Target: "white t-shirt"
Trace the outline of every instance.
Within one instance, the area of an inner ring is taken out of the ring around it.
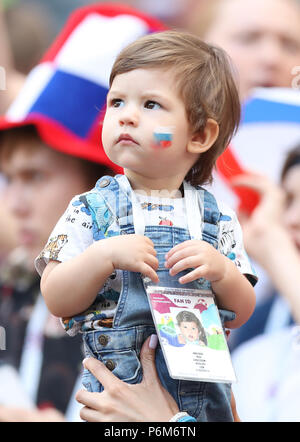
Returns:
[[[40,276],[50,259],[65,262],[79,255],[94,242],[92,228],[92,219],[80,202],[78,196],[75,196],[53,230],[45,247],[37,258],[35,264]],[[256,276],[243,246],[242,231],[236,216],[230,208],[218,203],[218,207],[222,214],[219,229],[219,251],[234,261],[240,272],[246,275],[252,283],[256,283]],[[188,229],[185,204],[185,198],[162,198],[142,195],[136,193],[137,200],[143,210],[145,225],[166,225]],[[105,299],[98,299],[96,310],[103,313],[103,318],[112,319],[114,315],[118,299],[122,286],[122,274],[121,270],[116,270],[107,280],[103,289],[106,294]],[[103,321],[95,321],[91,313],[90,316],[91,322],[87,321],[89,326],[94,328],[103,325]],[[119,231],[115,221],[110,225],[110,230]],[[73,328],[74,324],[65,329]],[[74,330],[69,333],[74,334]]]

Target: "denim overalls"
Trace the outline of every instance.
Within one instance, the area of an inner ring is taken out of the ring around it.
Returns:
[[[83,333],[86,355],[97,357],[119,378],[125,382],[134,384],[142,381],[142,372],[139,356],[142,344],[149,335],[156,333],[141,274],[127,271],[123,271],[123,284],[112,328],[103,328],[99,330],[93,330]],[[231,391],[231,384],[178,380],[173,379],[169,376],[160,345],[156,351],[156,366],[161,383],[175,399],[181,411],[186,411],[200,421],[233,421],[230,405]],[[165,255],[172,247],[191,238],[189,231],[182,228],[167,226],[146,226],[145,235],[153,241],[159,263],[157,273],[159,277],[159,286],[210,289],[210,282],[203,279],[181,286],[177,280],[188,271],[182,272],[174,277],[169,275],[169,270],[164,267]],[[94,190],[99,191],[99,197],[104,199],[110,212],[116,217],[120,229],[119,234],[135,234],[133,218],[134,206],[131,202],[130,186],[120,187],[118,180],[128,180],[120,175],[115,178],[107,176],[99,179]],[[194,193],[202,202],[204,208],[203,219],[202,239],[209,242],[216,248],[218,244],[218,225],[220,214],[214,196],[202,188],[198,188]],[[104,387],[85,369],[83,376],[83,384],[90,391],[102,391]],[[233,320],[235,316],[233,312],[219,310],[222,322]],[[91,212],[96,213],[91,206]]]

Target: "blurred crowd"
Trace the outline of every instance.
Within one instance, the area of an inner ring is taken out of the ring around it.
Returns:
[[[269,91],[278,88],[286,92],[295,115],[291,120],[294,132],[299,134],[298,142],[288,145],[277,178],[270,171],[272,161],[266,162],[264,171],[257,155],[257,170],[252,166],[250,172],[232,178],[231,189],[242,188],[250,189],[259,195],[259,201],[254,210],[247,213],[236,207],[243,230],[246,250],[266,284],[257,286],[257,305],[253,315],[246,325],[230,334],[229,343],[238,381],[233,387],[238,412],[242,421],[300,421],[300,266],[300,82],[297,78],[300,74],[300,0],[125,0],[117,2],[103,1],[98,3],[121,3],[135,8],[160,20],[166,27],[186,30],[226,50],[233,62],[239,87],[242,107],[258,87]],[[98,158],[89,158],[78,150],[69,151],[63,146],[53,144],[37,124],[0,125],[0,325],[6,332],[6,350],[0,350],[0,421],[36,421],[79,420],[79,406],[73,397],[80,386],[78,379],[81,371],[82,350],[80,338],[66,336],[58,319],[48,313],[40,301],[39,278],[34,268],[33,261],[43,247],[53,227],[73,195],[81,193],[91,188],[99,176],[115,173],[114,167]],[[90,4],[87,0],[0,0],[0,65],[5,71],[5,87],[0,88],[0,114],[5,115],[19,96],[29,74],[43,56],[75,9]],[[2,385],[5,373],[12,384]],[[285,115],[275,123],[279,125],[288,120]],[[13,394],[14,388],[20,393]],[[268,134],[264,139],[268,144]]]

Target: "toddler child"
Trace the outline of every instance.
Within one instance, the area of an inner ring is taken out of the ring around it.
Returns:
[[[238,94],[228,59],[222,50],[206,44],[194,36],[184,32],[168,31],[142,37],[124,49],[117,58],[112,69],[102,132],[103,147],[109,158],[124,169],[124,175],[100,178],[92,191],[74,197],[67,210],[54,229],[46,246],[35,262],[41,277],[41,289],[49,310],[55,315],[63,318],[63,323],[70,336],[82,331],[87,355],[99,358],[115,375],[129,383],[139,383],[142,377],[139,355],[141,346],[146,337],[155,332],[144,284],[151,283],[166,287],[211,288],[215,294],[222,321],[225,326],[236,328],[246,322],[254,309],[255,299],[253,285],[256,280],[243,247],[241,230],[235,214],[200,186],[210,181],[215,161],[227,146],[239,123],[240,107]],[[230,402],[230,384],[195,382],[172,379],[169,375],[160,347],[156,355],[156,365],[162,384],[174,396],[180,408],[201,421],[232,421]],[[84,374],[84,385],[91,391],[102,391],[102,386],[87,370]]]

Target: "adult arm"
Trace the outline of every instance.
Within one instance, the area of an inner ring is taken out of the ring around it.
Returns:
[[[259,205],[255,209],[250,216],[241,213],[239,217],[242,225],[246,250],[253,259],[265,270],[277,291],[284,297],[289,304],[293,316],[296,322],[300,324],[300,298],[299,294],[300,280],[300,254],[282,221],[285,202],[285,196],[283,190],[278,186],[273,183],[266,177],[257,174],[253,175],[242,176],[234,180],[234,184],[240,186],[245,186],[256,190],[261,196]]]

